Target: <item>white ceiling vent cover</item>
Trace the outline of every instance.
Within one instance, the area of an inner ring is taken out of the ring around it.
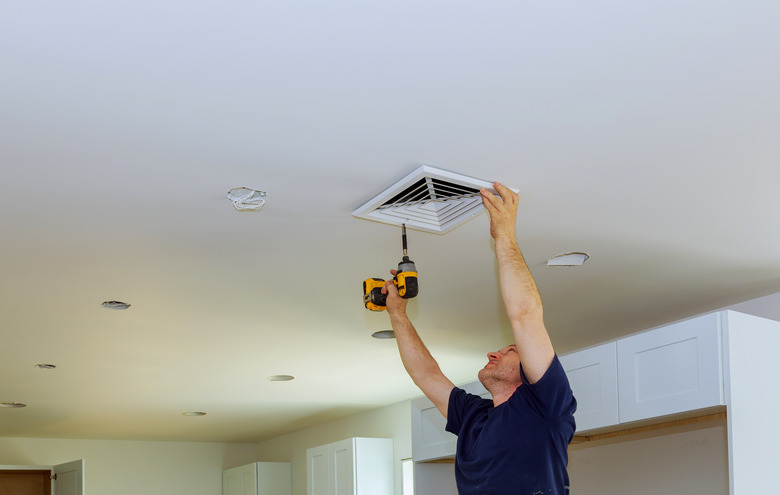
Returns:
[[[381,193],[353,212],[353,216],[361,218],[399,226],[404,224],[409,228],[442,235],[480,214],[484,211],[479,190],[484,188],[494,192],[492,183],[428,166],[422,166]]]

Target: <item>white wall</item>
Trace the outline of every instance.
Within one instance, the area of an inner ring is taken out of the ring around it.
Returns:
[[[174,494],[201,495],[221,495],[221,471],[225,468],[246,464],[257,460],[257,444],[192,443],[184,442],[156,442],[19,438],[0,438],[0,465],[48,466],[85,458],[85,491],[87,495],[170,495]]]
[[[602,441],[587,446],[579,445],[570,447],[569,471],[572,495],[729,495],[727,441],[727,429],[725,419],[694,426],[678,427],[647,434],[640,434]]]
[[[258,449],[259,461],[284,460],[292,462],[293,495],[307,495],[306,464],[306,449],[317,446],[352,437],[392,438],[394,442],[394,455],[395,495],[401,495],[402,481],[401,459],[411,458],[411,405],[409,400],[398,403],[288,434],[259,444]]]

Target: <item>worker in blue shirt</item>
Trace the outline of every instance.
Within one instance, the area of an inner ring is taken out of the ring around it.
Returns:
[[[487,190],[481,190],[482,201],[490,217],[490,233],[495,242],[495,253],[498,264],[501,294],[514,336],[514,343],[487,355],[488,362],[478,375],[480,381],[492,396],[492,400],[469,394],[457,387],[444,375],[424,344],[406,314],[407,300],[400,297],[391,279],[382,289],[387,295],[387,308],[403,364],[413,381],[447,419],[446,429],[458,436],[455,464],[456,481],[460,495],[568,495],[567,450],[575,429],[573,414],[577,405],[544,324],[541,297],[517,243],[515,229],[519,195],[497,182],[493,186],[500,197]]]

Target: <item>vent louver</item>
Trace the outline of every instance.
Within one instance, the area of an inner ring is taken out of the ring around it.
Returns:
[[[422,166],[353,212],[354,217],[367,219],[399,226],[403,224],[410,228],[442,235],[480,214],[484,211],[479,190],[483,188],[493,191],[492,183],[428,166]]]

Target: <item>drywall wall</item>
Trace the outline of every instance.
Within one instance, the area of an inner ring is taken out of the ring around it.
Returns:
[[[87,495],[109,494],[114,495],[165,495],[176,494],[199,495],[222,495],[221,471],[226,468],[242,465],[257,460],[257,444],[190,443],[186,442],[157,442],[20,438],[0,438],[0,465],[48,466],[85,458],[85,491]]]
[[[365,437],[392,438],[394,446],[394,463],[395,495],[401,495],[402,485],[402,477],[401,460],[411,458],[411,405],[408,400],[295,432],[258,444],[258,461],[284,460],[292,463],[293,495],[307,495],[306,464],[306,449],[351,437]]]
[[[569,448],[569,471],[571,486],[571,495],[729,495],[728,472],[727,431],[725,419],[693,426],[679,427],[647,434],[636,435],[598,442],[588,446],[576,445]]]

